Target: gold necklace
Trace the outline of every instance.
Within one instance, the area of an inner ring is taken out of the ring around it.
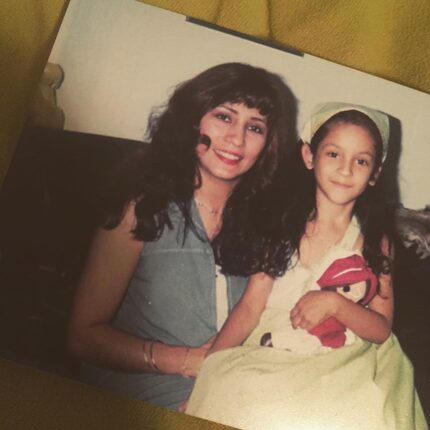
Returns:
[[[218,214],[220,210],[221,209],[214,209],[209,207],[202,202],[195,198],[195,201],[198,207],[200,207],[206,210],[209,214],[214,215]]]

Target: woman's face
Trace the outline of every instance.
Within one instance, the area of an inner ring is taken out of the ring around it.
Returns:
[[[203,182],[208,180],[227,183],[233,186],[239,181],[241,176],[245,173],[255,164],[265,145],[268,132],[267,118],[255,108],[250,108],[242,103],[234,103],[226,102],[207,112],[200,121],[200,134],[206,136],[210,139],[210,145],[198,144],[196,149],[199,162],[199,167]]]

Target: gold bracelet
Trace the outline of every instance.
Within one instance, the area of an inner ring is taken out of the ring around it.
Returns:
[[[146,349],[147,349],[147,345],[150,341],[149,340],[145,340],[143,344],[143,357],[145,364],[149,367],[151,367],[151,363],[148,355]]]
[[[201,349],[187,347],[187,351],[181,369],[181,375],[185,377],[196,377],[196,376],[200,369],[205,357],[206,351],[202,351]]]
[[[149,356],[151,365],[156,372],[160,373],[160,370],[156,364],[155,358],[153,354],[153,347],[155,342],[151,341],[151,342],[149,350]]]
[[[190,370],[189,368],[188,370],[189,360],[190,349],[188,346],[186,349],[186,353],[181,368],[181,375],[188,378],[189,377],[191,376],[189,372]]]

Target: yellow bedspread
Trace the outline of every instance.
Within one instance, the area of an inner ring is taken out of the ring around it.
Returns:
[[[430,94],[430,2],[426,0],[387,0],[381,1],[355,0],[347,2],[342,0],[202,0],[144,0],[144,2],[189,15],[256,36],[266,38],[309,53],[395,81],[426,92]],[[1,124],[0,131],[0,184],[6,174],[30,101],[42,72],[68,0],[40,0],[31,2],[24,0],[5,0],[0,3],[1,26],[0,51],[2,59],[0,67],[2,102],[0,109]],[[45,428],[56,428],[59,421],[66,427],[83,428],[73,422],[73,417],[83,414],[66,414],[48,398],[38,395],[39,403],[25,403],[25,419],[12,408],[4,414],[11,424],[7,428],[17,428],[16,422],[18,416],[30,426],[43,421]],[[34,397],[34,387],[12,391],[13,404],[19,405],[20,409],[25,399]],[[170,427],[165,419],[161,424],[162,413],[159,409],[160,422],[157,428],[202,428],[200,423],[181,425],[182,415],[178,414],[176,422]],[[106,415],[105,405],[92,402],[90,406],[93,413],[89,418]],[[224,355],[246,353],[246,348],[220,353]],[[404,364],[404,369],[410,369],[402,356],[395,353],[399,362]],[[387,349],[399,347],[385,344],[378,355]],[[216,355],[207,362],[207,370],[211,361],[217,362]],[[64,395],[59,397],[61,405],[66,404]],[[266,423],[270,422],[271,412],[266,415]],[[246,347],[251,350],[258,354],[258,348]],[[10,399],[10,391],[3,397]],[[371,348],[364,351],[369,356]],[[412,389],[408,384],[410,395]]]
[[[356,343],[321,355],[305,356],[274,348],[247,345],[218,352],[208,357],[198,378],[187,409],[189,414],[242,429],[253,430],[275,430],[279,429],[310,430],[360,430],[424,430],[428,428],[413,383],[413,369],[408,359],[401,349],[396,338],[393,334],[381,347],[359,339]]]
[[[143,2],[211,22],[224,27],[269,40],[354,68],[410,86],[430,93],[430,2],[426,0],[388,0],[380,1],[358,0],[349,1],[337,0],[207,0],[140,0]]]

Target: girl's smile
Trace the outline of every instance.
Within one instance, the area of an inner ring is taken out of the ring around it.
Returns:
[[[352,188],[353,186],[350,184],[342,182],[335,181],[331,181],[331,184],[336,188],[340,190],[347,190]]]

